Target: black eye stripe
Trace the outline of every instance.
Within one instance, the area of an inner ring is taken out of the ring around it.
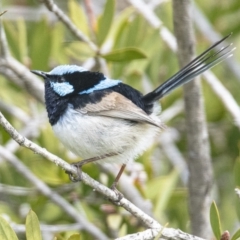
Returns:
[[[65,82],[65,81],[64,77],[59,77],[58,82],[60,83]]]

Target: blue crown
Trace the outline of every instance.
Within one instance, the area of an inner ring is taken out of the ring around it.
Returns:
[[[48,73],[48,74],[53,75],[59,75],[70,74],[76,72],[83,72],[88,71],[84,68],[76,65],[62,65],[55,67],[55,68]]]

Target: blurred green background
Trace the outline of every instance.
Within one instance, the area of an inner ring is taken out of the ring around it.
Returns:
[[[178,70],[178,64],[176,54],[172,52],[159,35],[159,29],[154,29],[141,14],[140,14],[126,1],[109,2],[92,0],[93,18],[89,14],[83,1],[55,1],[85,35],[99,47],[107,50],[99,54],[93,51],[87,43],[78,40],[44,5],[37,1],[12,0],[2,0],[1,9],[7,11],[1,18],[5,30],[11,56],[30,69],[36,69],[47,71],[60,64],[88,64],[90,60],[94,61],[94,69],[106,72],[110,78],[120,79],[143,92],[147,92],[160,84]],[[239,130],[230,114],[208,84],[202,81],[214,173],[214,188],[212,199],[216,201],[222,218],[223,229],[227,229],[232,233],[240,227],[240,200],[234,192],[234,188],[240,185]],[[189,233],[189,220],[187,208],[187,192],[186,185],[180,177],[181,173],[177,171],[178,167],[170,162],[161,145],[161,139],[156,145],[137,160],[142,172],[133,176],[130,170],[128,173],[136,187],[140,192],[143,198],[151,200],[153,216],[163,225],[169,222],[169,227],[178,228]],[[121,208],[115,207],[109,212],[103,209],[103,205],[112,205],[106,199],[84,184],[72,184],[63,170],[39,156],[24,148],[18,148],[16,155],[32,172],[75,206],[77,210],[109,236],[129,234],[144,229],[142,225],[131,216],[123,212]],[[7,214],[13,222],[21,224],[25,221],[26,213],[25,209],[32,208],[37,214],[41,222],[54,225],[75,222],[57,206],[32,188],[32,184],[21,175],[5,160],[0,158],[0,214]],[[230,40],[237,48],[233,57],[234,62],[240,60],[240,1],[232,0],[199,0],[195,2],[215,31],[222,36],[234,32]],[[1,112],[19,131],[36,118],[41,117],[45,110],[44,106],[22,87],[15,84],[13,79],[0,74],[0,102],[21,109],[29,120],[24,122],[0,106]],[[69,162],[76,161],[54,136],[49,123],[45,120],[40,126],[33,141]],[[232,95],[236,102],[240,102],[240,96],[239,91],[240,81],[223,62],[212,70]],[[177,132],[177,138],[173,140],[184,158],[186,154],[186,141],[184,112],[182,111],[165,123]],[[164,1],[160,4],[155,6],[155,12],[162,22],[173,33],[172,12],[171,1]],[[90,164],[83,168],[90,176],[110,185],[113,177],[99,170],[98,166]],[[178,89],[162,100],[161,104],[163,111],[182,99],[182,90]],[[207,37],[196,26],[196,52],[199,53],[211,45]],[[10,186],[24,187],[28,190],[26,194],[19,195],[7,193],[5,189]],[[10,136],[0,128],[0,143],[4,146],[9,142]],[[61,239],[65,239],[70,233],[65,232],[54,235]],[[81,239],[92,239],[90,235],[83,231]],[[101,60],[105,61],[105,69],[101,68]],[[150,5],[152,1],[145,1]]]

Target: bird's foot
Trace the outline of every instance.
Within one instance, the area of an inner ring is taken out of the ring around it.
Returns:
[[[115,192],[116,196],[117,194],[117,199],[115,200],[109,200],[112,202],[117,205],[120,205],[120,202],[123,197],[124,199],[124,195],[116,188],[117,182],[115,182],[111,185],[110,189]]]
[[[77,169],[77,174],[74,174],[70,172],[66,171],[66,172],[69,176],[69,179],[73,182],[78,182],[82,180],[82,168],[83,164],[81,160],[80,162],[70,164],[73,166]]]

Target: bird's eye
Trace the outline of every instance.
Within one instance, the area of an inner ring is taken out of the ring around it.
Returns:
[[[57,82],[61,83],[65,82],[65,81],[64,77],[59,77],[57,80]]]

